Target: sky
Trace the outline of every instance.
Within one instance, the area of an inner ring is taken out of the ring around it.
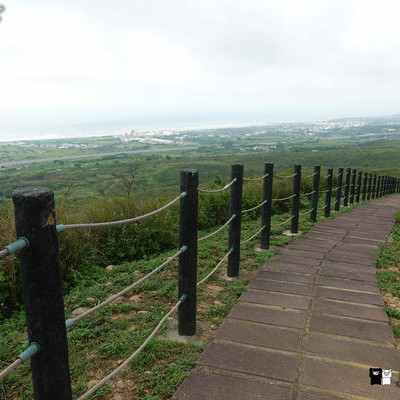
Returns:
[[[89,133],[104,134],[119,130],[165,128],[279,121],[316,120],[352,116],[390,115],[400,112],[400,5],[398,0],[231,0],[116,0],[109,2],[98,0],[0,0],[5,9],[0,15],[0,139],[43,135],[54,136]]]

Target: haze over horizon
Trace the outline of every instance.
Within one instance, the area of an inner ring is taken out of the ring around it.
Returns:
[[[138,1],[118,0],[106,6],[101,0],[79,1],[40,0],[33,3],[26,0],[2,0],[6,8],[0,23],[0,141],[16,137],[92,135],[131,129],[179,128],[197,126],[246,124],[267,122],[324,120],[341,117],[374,116],[396,114],[400,111],[399,69],[400,65],[400,3],[394,0],[384,0],[379,3],[359,0],[306,0],[302,1],[256,0],[246,4],[238,0],[170,0]]]

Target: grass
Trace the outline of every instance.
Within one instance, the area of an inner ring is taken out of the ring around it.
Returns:
[[[74,396],[82,395],[89,387],[110,372],[140,346],[158,322],[177,300],[177,261],[174,262],[123,298],[75,325],[68,333],[71,376]],[[168,400],[183,380],[190,372],[205,345],[192,342],[185,344],[163,341],[159,334],[148,346],[121,374],[93,395],[92,399],[106,400],[118,398],[134,398],[152,400]],[[252,277],[262,265],[272,259],[278,248],[296,239],[299,236],[282,236],[285,226],[273,228],[270,250],[255,251],[258,237],[242,246],[240,261],[241,274],[236,281],[221,280],[220,274],[226,264],[198,289],[198,321],[206,326],[201,334],[205,341],[209,339],[234,305]],[[92,266],[79,276],[78,284],[64,298],[67,319],[79,307],[89,308],[117,292],[146,274],[171,256],[175,251],[166,251],[158,256],[119,264],[108,269]],[[9,364],[27,344],[23,312],[19,311],[0,326],[1,345],[0,350],[0,369]],[[29,363],[26,363],[0,383],[0,399],[12,399],[25,400],[33,398]],[[200,279],[208,273],[225,254],[227,246],[227,231],[223,231],[211,239],[200,243],[198,254],[198,275]],[[250,237],[259,227],[259,222],[245,215],[242,226],[242,238]],[[300,229],[305,233],[312,225],[304,215],[300,220]],[[274,223],[286,219],[286,214],[272,217]],[[208,234],[210,230],[199,232],[199,237]],[[342,209],[336,216],[350,209]]]
[[[400,350],[400,213],[396,213],[396,223],[391,233],[392,239],[391,241],[382,246],[379,254],[374,261],[375,261],[377,268],[377,273],[378,285],[381,289],[385,305],[383,309],[388,314],[394,334],[397,340],[398,348]]]

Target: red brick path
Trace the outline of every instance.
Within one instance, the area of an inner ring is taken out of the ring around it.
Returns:
[[[332,220],[319,223],[303,238],[296,240],[281,251],[276,262],[265,264],[250,284],[204,351],[190,375],[182,384],[173,398],[179,400],[323,400],[348,399],[400,400],[400,359],[386,313],[382,311],[383,302],[375,280],[375,268],[371,262],[381,243],[385,242],[393,225],[395,212],[400,210],[400,195],[372,201]],[[393,373],[390,386],[370,386],[369,367],[391,368]]]

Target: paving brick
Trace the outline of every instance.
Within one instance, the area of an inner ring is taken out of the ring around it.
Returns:
[[[374,272],[372,271],[364,272],[342,269],[338,268],[334,269],[328,268],[323,268],[320,273],[321,276],[330,276],[340,278],[360,280],[361,281],[376,282],[376,277]]]
[[[288,381],[295,381],[298,361],[296,357],[278,352],[274,352],[262,349],[257,349],[236,345],[221,343],[215,343],[211,342],[207,347],[198,360],[198,365],[210,366],[227,370]]]
[[[358,251],[354,250],[344,250],[340,248],[335,248],[330,252],[330,256],[333,256],[348,257],[365,260],[369,263],[371,263],[372,259],[377,255],[371,254],[367,252]]]
[[[381,307],[375,306],[363,306],[348,302],[339,302],[320,298],[316,298],[314,302],[313,307],[313,311],[323,313],[346,316],[363,319],[385,322],[389,321],[386,313],[382,311]]]
[[[366,365],[370,367],[377,365],[385,366],[384,368],[400,369],[400,357],[396,347],[385,347],[366,343],[362,343],[351,340],[345,340],[338,338],[334,338],[317,334],[310,334],[307,340],[306,349],[307,353],[320,356],[338,360],[353,362]]]
[[[311,293],[311,286],[309,285],[298,284],[286,282],[272,281],[256,279],[253,279],[251,283],[249,284],[248,288],[253,289],[265,290],[277,292],[296,294],[305,295],[309,296]]]
[[[322,286],[334,287],[338,288],[358,290],[370,292],[375,292],[379,293],[379,290],[376,284],[374,283],[364,281],[360,281],[348,279],[337,278],[328,276],[319,276],[317,279],[317,285]]]
[[[257,279],[266,279],[282,281],[288,282],[307,283],[311,284],[314,280],[314,276],[296,273],[292,273],[276,271],[272,271],[260,270],[256,276]]]
[[[197,370],[193,370],[190,375],[183,383],[173,397],[173,399],[180,400],[248,400],[252,399],[257,400],[287,400],[291,398],[293,390],[276,386],[270,384],[235,378],[229,376]]]
[[[315,293],[316,297],[320,297],[340,300],[354,302],[362,304],[367,304],[384,306],[381,296],[378,294],[356,292],[348,290],[336,289],[320,287],[317,287]]]
[[[303,369],[300,376],[300,383],[302,384],[348,394],[367,397],[368,399],[385,400],[400,400],[400,389],[389,386],[378,386],[370,384],[369,372],[369,368],[361,368],[334,363],[330,363],[318,360],[306,359],[303,364]]]
[[[293,249],[285,249],[281,251],[280,250],[279,255],[286,256],[311,259],[322,260],[325,256],[327,252],[323,250],[317,249],[314,252],[301,250]]]
[[[285,254],[280,256],[280,253],[277,257],[277,261],[281,263],[289,263],[305,265],[314,266],[319,266],[320,262],[320,260],[308,258],[304,258],[293,256],[289,256]]]
[[[385,242],[385,240],[381,240],[377,239],[377,240],[362,238],[347,236],[343,239],[343,242],[347,243],[364,244],[368,244],[377,245],[381,244]]]
[[[347,228],[343,229],[344,228],[339,228],[327,225],[318,224],[316,225],[310,229],[310,232],[316,231],[325,232],[343,235],[347,233],[348,229]]]
[[[296,251],[299,250],[311,251],[312,252],[316,250],[320,249],[320,251],[328,251],[333,247],[329,245],[329,246],[322,248],[318,248],[313,244],[307,244],[306,242],[302,242],[298,243],[294,242],[294,243],[287,246],[285,247],[288,249]]]
[[[308,309],[309,302],[309,298],[304,296],[292,295],[285,294],[281,293],[261,291],[251,290],[246,290],[241,296],[239,300],[245,302],[255,303],[262,304],[284,307],[306,310]]]
[[[272,262],[274,263],[267,263],[263,265],[263,269],[268,270],[277,270],[289,272],[293,272],[304,273],[313,275],[317,273],[318,269],[317,267],[312,267],[307,265],[303,265],[284,263]]]
[[[300,243],[304,243],[308,245],[311,245],[314,249],[319,247],[324,248],[330,249],[331,248],[337,244],[337,241],[332,240],[328,239],[312,238],[303,237],[303,238],[297,240],[291,243],[293,244]]]
[[[323,315],[314,315],[311,316],[310,330],[314,331],[334,334],[342,336],[353,337],[357,338],[389,343],[395,343],[392,331],[388,325],[383,323],[360,321],[362,320],[355,320],[333,316]]]
[[[238,303],[231,311],[228,315],[228,318],[232,318],[237,319],[254,322],[297,328],[305,328],[306,315],[306,311],[296,311],[281,309],[268,308],[245,303]]]
[[[315,231],[307,233],[307,237],[310,238],[319,238],[324,239],[324,238],[338,241],[342,240],[344,236],[342,235],[337,235],[329,233],[318,231]]]
[[[320,393],[305,391],[303,390],[310,390],[309,388],[305,388],[300,386],[300,392],[299,390],[298,400],[343,400],[343,397],[339,395],[340,396],[334,396],[330,394],[324,393]]]
[[[322,269],[326,268],[337,269],[343,269],[348,271],[352,271],[367,272],[375,273],[376,269],[374,265],[366,265],[347,263],[340,263],[336,261],[324,260],[322,263]]]
[[[303,334],[301,332],[267,326],[263,326],[236,321],[226,321],[215,334],[214,338],[218,339],[227,340],[239,343],[247,344],[272,348],[291,351],[299,351],[301,346],[301,342]]]
[[[378,240],[386,240],[389,232],[386,234],[381,234],[369,232],[349,231],[347,235],[349,237],[364,238]]]
[[[353,257],[346,255],[341,255],[337,253],[335,254],[328,254],[325,259],[325,260],[343,263],[359,264],[366,265],[370,265],[372,261],[357,257]]]
[[[373,255],[379,253],[379,246],[375,245],[369,245],[371,244],[366,245],[358,244],[352,244],[341,242],[342,243],[338,243],[336,249],[340,250],[349,251],[354,251],[358,253],[363,253]]]

